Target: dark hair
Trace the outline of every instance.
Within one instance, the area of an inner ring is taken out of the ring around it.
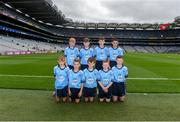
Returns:
[[[113,37],[112,42],[115,41],[120,41],[116,38],[114,38]]]
[[[105,38],[104,37],[100,37],[99,40],[105,40]]]
[[[120,56],[120,55],[115,58],[117,59],[123,59],[123,56]]]
[[[74,59],[73,63],[74,62],[78,62],[80,65],[80,59]]]
[[[89,38],[85,38],[84,37],[83,42],[90,42]]]
[[[89,62],[92,63],[92,62],[96,63],[96,59],[92,57],[91,57],[89,58],[88,59],[88,64]]]

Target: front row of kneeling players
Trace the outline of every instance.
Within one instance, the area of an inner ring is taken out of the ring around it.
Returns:
[[[97,92],[100,103],[101,102],[105,101],[110,103],[111,99],[115,102],[119,100],[123,102],[125,98],[125,82],[128,75],[128,71],[126,66],[123,66],[123,59],[121,56],[117,56],[116,61],[117,65],[111,68],[108,60],[104,60],[102,63],[102,70],[99,70],[95,69],[96,60],[93,58],[89,58],[88,61],[88,68],[84,69],[85,70],[80,70],[80,61],[79,59],[75,59],[73,63],[73,69],[71,70],[67,67],[66,66],[66,61],[64,56],[62,56],[58,58],[58,65],[54,67],[55,85],[56,92],[55,94],[55,98],[56,102],[59,102],[61,98],[64,103],[69,97],[69,102],[74,101],[77,103],[79,103],[82,96],[84,97],[85,101],[86,102],[91,101],[89,102],[93,102]],[[95,91],[98,89],[98,92]]]

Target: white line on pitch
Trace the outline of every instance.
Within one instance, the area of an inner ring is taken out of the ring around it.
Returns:
[[[8,75],[4,74],[6,75],[0,74],[0,77],[25,77],[29,78],[27,77],[34,78],[32,77],[37,78],[53,78],[53,76],[44,76],[30,75]]]
[[[126,78],[128,79],[132,80],[130,79],[137,80],[135,79],[140,80],[148,80],[146,79],[153,80],[168,80],[168,78],[142,78],[139,77],[135,78]]]
[[[43,75],[45,76],[41,75],[42,76],[34,75],[12,75],[4,74],[0,74],[0,77],[22,77],[29,78],[27,77],[32,78],[52,78],[55,76],[47,76]],[[134,78],[130,77],[132,78],[126,78],[129,80],[174,80],[172,81],[180,80],[180,78],[142,78],[140,77]]]
[[[176,80],[180,80],[180,78],[128,78],[126,79],[133,80],[174,80],[175,81]]]

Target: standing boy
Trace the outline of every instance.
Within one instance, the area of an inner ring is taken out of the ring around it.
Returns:
[[[64,56],[66,57],[67,64],[70,69],[74,68],[73,67],[73,63],[74,59],[75,59],[79,57],[79,52],[78,48],[75,47],[76,43],[76,39],[74,38],[70,38],[69,41],[69,47],[66,47],[64,52]]]
[[[109,51],[108,53],[108,49],[109,48],[105,47],[104,43],[105,45],[105,39],[104,38],[100,38],[98,42],[99,44],[99,46],[95,48],[94,55],[95,53],[96,61],[96,69],[98,70],[102,70],[102,63],[103,61],[108,59]]]
[[[94,56],[94,52],[93,48],[90,48],[90,42],[88,38],[84,38],[83,40],[83,44],[84,46],[80,51],[81,66],[81,70],[83,70],[87,68],[88,68],[88,62],[87,61],[89,58]]]
[[[124,54],[124,53],[123,49],[118,46],[119,43],[118,40],[114,38],[113,40],[112,38],[112,47],[109,48],[109,53],[110,67],[113,68],[111,67],[116,66],[116,57],[119,56],[123,56]]]

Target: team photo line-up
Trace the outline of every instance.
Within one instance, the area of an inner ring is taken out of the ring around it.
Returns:
[[[83,39],[83,48],[79,50],[76,46],[76,38],[69,38],[69,47],[65,48],[63,56],[58,57],[58,64],[54,68],[55,86],[55,90],[53,94],[56,102],[60,102],[61,101],[65,102],[68,100],[70,102],[74,101],[75,103],[79,103],[82,97],[84,97],[85,102],[93,102],[97,94],[100,102],[110,102],[111,100],[114,102],[120,101],[121,102],[125,101],[126,89],[126,85],[125,83],[128,76],[128,71],[127,67],[123,65],[123,59],[124,51],[118,45],[119,43],[117,39],[112,39],[112,47],[109,48],[105,47],[105,38],[99,38],[99,46],[95,47],[94,49],[90,47],[90,41],[87,37]]]

